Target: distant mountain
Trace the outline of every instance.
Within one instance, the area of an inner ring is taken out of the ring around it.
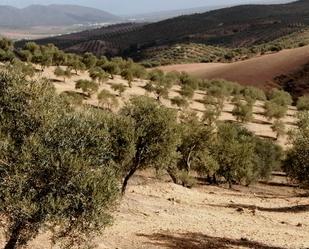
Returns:
[[[41,44],[53,43],[66,51],[81,53],[88,52],[92,52],[98,55],[118,55],[131,57],[137,60],[145,60],[145,52],[158,50],[172,46],[176,44],[191,43],[220,46],[233,48],[248,47],[271,41],[294,33],[304,29],[309,28],[309,0],[301,0],[287,4],[259,5],[246,5],[238,6],[216,10],[200,14],[187,15],[174,18],[155,23],[146,24],[128,24],[98,29],[80,33],[49,38],[35,41]]]
[[[155,22],[160,21],[171,18],[184,15],[188,15],[196,13],[201,13],[221,8],[226,7],[224,6],[207,6],[205,7],[201,7],[186,9],[172,10],[166,11],[162,11],[147,13],[131,15],[127,16],[122,16],[126,19],[130,21],[139,22]]]
[[[18,28],[38,26],[59,26],[79,24],[99,23],[112,22],[116,22],[121,20],[121,18],[104,11],[92,8],[79,6],[75,5],[32,5],[25,8],[20,9],[9,6],[0,6],[0,27],[14,28]]]
[[[224,5],[218,5],[204,6],[186,9],[181,9],[164,11],[160,11],[147,13],[123,16],[123,18],[129,20],[129,21],[140,22],[155,22],[180,16],[184,15],[188,15],[207,12],[213,10],[221,9],[224,8],[231,7],[235,4],[226,4]],[[255,0],[257,1],[252,1],[253,3],[258,4],[280,4],[284,3],[293,2],[290,0]]]

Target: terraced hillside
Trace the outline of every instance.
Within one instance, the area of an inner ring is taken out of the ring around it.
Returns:
[[[78,52],[82,53],[86,51],[93,52],[98,55],[108,54],[113,55],[120,55],[132,57],[138,60],[142,60],[146,59],[143,52],[148,49],[154,49],[167,47],[182,43],[193,43],[229,47],[248,47],[272,41],[277,39],[305,29],[309,24],[309,2],[306,0],[301,0],[293,3],[277,5],[246,5],[223,9],[199,14],[183,16],[151,24],[123,24],[95,30],[52,38],[44,39],[36,41],[41,44],[52,43],[67,51]]]

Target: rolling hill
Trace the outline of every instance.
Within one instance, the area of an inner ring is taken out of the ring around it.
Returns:
[[[208,79],[213,79],[220,78],[241,83],[247,85],[251,85],[265,89],[273,87],[281,87],[294,95],[300,96],[309,91],[308,78],[308,67],[303,66],[309,62],[309,46],[304,46],[304,47],[286,50],[281,51],[277,53],[264,55],[246,60],[232,63],[207,63],[185,64],[174,65],[159,67],[165,71],[184,71],[201,78]],[[291,87],[291,82],[293,82],[293,87]],[[287,76],[282,76],[280,75],[289,75]],[[280,81],[278,76],[280,76]]]
[[[13,28],[18,28],[38,26],[59,26],[79,24],[99,23],[120,21],[120,18],[102,10],[74,5],[57,5],[55,4],[46,6],[44,5],[32,5],[28,7],[20,9],[9,6],[0,6],[0,27]]]
[[[113,27],[103,28],[85,32],[39,40],[36,41],[41,44],[52,43],[67,51],[83,53],[87,51],[100,55],[107,54],[131,57],[137,60],[146,60],[143,51],[150,49],[164,48],[179,44],[195,43],[208,45],[221,46],[230,48],[243,47],[249,47],[271,41],[302,30],[309,26],[309,0],[301,0],[296,2],[285,4],[261,5],[246,5],[216,10],[200,14],[187,15],[174,18],[155,23],[147,24],[124,24],[123,28],[118,28],[116,32]]]

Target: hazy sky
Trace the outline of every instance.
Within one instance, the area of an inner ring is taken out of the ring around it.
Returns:
[[[156,0],[152,1],[148,0],[0,0],[0,5],[11,5],[19,7],[23,7],[27,6],[31,4],[49,4],[53,3],[64,4],[76,4],[80,5],[93,7],[105,10],[111,12],[115,14],[128,14],[139,13],[152,12],[164,10],[173,10],[189,8],[205,6],[209,6],[230,5],[244,3],[257,2],[261,2],[262,0]],[[274,1],[273,0],[269,0],[268,2]],[[268,0],[264,0],[266,2]]]

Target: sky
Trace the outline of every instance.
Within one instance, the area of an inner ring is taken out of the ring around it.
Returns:
[[[152,1],[148,0],[0,0],[0,5],[9,5],[17,7],[25,7],[32,4],[44,4],[44,5],[57,3],[58,4],[72,4],[93,7],[107,11],[112,12],[110,13],[121,15],[125,15],[141,13],[146,13],[167,10],[174,10],[183,9],[206,6],[210,6],[233,5],[254,2],[264,1],[267,2],[267,0],[156,0]],[[274,0],[269,0],[270,2]]]

